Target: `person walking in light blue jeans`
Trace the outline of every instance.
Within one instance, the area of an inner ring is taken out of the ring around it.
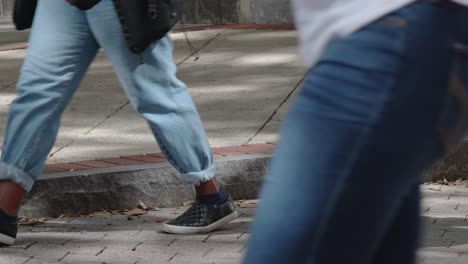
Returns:
[[[164,225],[164,231],[172,233],[193,233],[208,232],[217,228],[238,216],[234,205],[216,181],[212,153],[196,108],[185,84],[176,77],[176,67],[173,61],[173,42],[168,36],[153,44],[143,53],[138,55],[131,52],[128,47],[112,0],[103,0],[88,11],[81,10],[63,0],[39,0],[29,43],[29,47],[17,86],[18,96],[12,104],[5,135],[0,165],[0,244],[12,245],[16,236],[16,218],[20,202],[25,192],[29,191],[41,173],[48,155],[55,142],[62,113],[73,96],[90,64],[95,57],[99,49],[103,48],[114,67],[120,81],[133,106],[148,123],[168,161],[180,172],[184,181],[196,186],[197,201],[187,212],[176,219]]]
[[[246,264],[278,263],[343,264],[414,264],[418,247],[420,223],[420,199],[419,186],[422,181],[422,172],[439,159],[461,139],[466,131],[468,118],[468,8],[450,1],[320,0],[315,1],[295,0],[298,27],[305,58],[311,68],[282,128],[281,138],[264,185],[245,260]],[[318,31],[309,31],[316,26]]]

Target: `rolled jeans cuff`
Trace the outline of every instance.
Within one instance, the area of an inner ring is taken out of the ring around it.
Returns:
[[[200,185],[201,182],[206,182],[211,180],[215,175],[216,170],[215,165],[211,165],[208,169],[201,171],[197,172],[181,173],[181,177],[183,181],[189,184],[196,185],[196,186]]]
[[[2,162],[0,162],[0,181],[6,180],[10,180],[16,183],[20,186],[26,191],[29,192],[32,188],[33,185],[35,181],[35,177],[12,165]]]

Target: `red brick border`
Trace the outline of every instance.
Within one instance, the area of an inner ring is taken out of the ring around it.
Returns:
[[[263,30],[295,30],[295,26],[292,24],[225,24],[221,25],[213,25],[199,26],[189,27],[181,29],[175,29],[171,31],[175,33],[181,32],[208,30],[223,29],[240,30],[244,29]]]
[[[47,164],[43,172],[43,173],[48,174],[88,170],[102,168],[120,167],[123,166],[147,164],[166,163],[167,161],[162,153],[152,153],[144,155],[137,155],[123,156],[119,158],[102,158],[98,159],[65,163],[57,163]],[[273,152],[276,146],[276,142],[269,142],[262,144],[248,144],[240,146],[234,146],[213,148],[213,152],[215,157],[237,156],[251,154],[269,154]]]
[[[0,52],[5,51],[18,50],[22,49],[26,49],[28,46],[28,44],[26,43],[16,43],[14,44],[4,45],[0,45]]]

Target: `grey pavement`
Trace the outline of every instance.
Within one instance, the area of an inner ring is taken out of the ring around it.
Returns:
[[[51,219],[40,225],[21,227],[17,245],[0,249],[0,264],[65,263],[120,263],[124,264],[161,263],[190,264],[205,263],[240,263],[246,251],[246,245],[249,237],[248,228],[253,220],[254,208],[258,201],[244,201],[241,205],[242,217],[227,225],[220,230],[204,235],[189,235],[183,236],[161,233],[161,223],[174,218],[183,211],[186,207],[160,209],[159,211],[150,211],[145,215],[129,219],[128,216],[100,213],[90,217],[74,217],[63,219]],[[468,264],[468,181],[452,186],[432,185],[422,185],[423,198],[422,217],[425,233],[422,246],[419,252],[419,264]]]
[[[457,264],[468,263],[468,181],[457,185],[451,186],[428,184],[422,185],[421,188],[423,194],[422,213],[422,219],[425,226],[425,232],[422,247],[419,253],[421,264]]]
[[[16,31],[12,30],[12,28],[10,24],[4,24],[0,23],[0,45],[4,45],[11,44],[27,42],[29,34],[29,31]]]
[[[290,102],[306,72],[297,53],[296,31],[262,30],[206,30],[187,33],[199,52],[200,58],[195,61],[186,44],[183,33],[172,34],[175,42],[175,60],[179,66],[179,77],[188,84],[190,91],[199,110],[212,147],[219,147],[272,141],[277,139],[279,125]],[[109,62],[101,52],[91,67],[79,90],[64,115],[60,132],[56,143],[48,162],[64,162],[158,152],[159,150],[147,125],[136,113],[128,101],[120,86]],[[3,136],[9,105],[15,96],[15,87],[20,67],[25,55],[25,50],[0,52],[0,140]],[[0,38],[4,39],[6,35],[0,31]]]

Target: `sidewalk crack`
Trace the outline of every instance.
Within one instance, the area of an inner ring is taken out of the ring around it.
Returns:
[[[108,247],[105,247],[94,256],[98,256],[104,252],[104,250]]]
[[[35,257],[30,256],[25,262],[22,263],[25,264],[29,261]]]
[[[240,239],[245,233],[246,235],[246,232],[244,232],[240,234],[236,239]]]
[[[242,253],[247,247],[247,245],[244,245],[241,250],[237,251],[240,253]]]
[[[170,243],[166,245],[168,247],[172,245],[177,239],[176,237],[175,239],[173,239]]]
[[[210,39],[199,48],[194,50],[188,57],[181,61],[182,62],[177,63],[177,66],[179,66],[186,62],[187,61],[192,57],[203,49],[220,36],[223,34],[221,33],[219,33]]]
[[[132,251],[136,251],[137,247],[141,245],[142,243],[143,245],[143,242],[139,242],[136,246],[132,248]]]
[[[208,235],[202,242],[202,243],[206,243],[206,241],[213,235]]]
[[[126,103],[125,103],[118,108],[97,124],[84,133],[83,135],[88,135],[94,130],[100,126],[106,121],[109,119],[124,108],[130,104],[129,100],[128,102],[127,100]],[[65,148],[69,146],[75,142],[75,140],[71,140],[63,146],[59,148],[55,151],[50,154],[49,157],[50,158],[54,157],[56,154]],[[77,137],[81,137],[81,134],[80,136]]]
[[[285,98],[279,105],[271,114],[265,122],[260,127],[253,136],[252,136],[243,144],[247,144],[251,143],[252,140],[261,133],[266,126],[270,123],[277,114],[278,112],[282,107],[290,98],[294,93],[301,85],[305,79],[307,75],[307,73],[306,73],[295,86],[288,94]]]
[[[167,262],[171,262],[178,254],[179,253],[175,253],[172,257],[169,258]]]
[[[16,84],[16,82],[12,82],[5,85],[2,85],[0,89],[0,91],[6,90],[7,89],[11,87]]]
[[[445,236],[448,231],[449,230],[443,230],[443,233],[439,236],[441,237],[445,237]]]
[[[211,248],[205,252],[202,257],[203,258],[205,258],[210,252],[214,250],[214,248]]]
[[[25,247],[24,250],[26,250],[33,246],[33,245],[38,244],[38,242],[34,242],[30,244]]]
[[[63,260],[65,257],[66,259],[66,255],[67,256],[72,252],[67,252],[62,258],[58,259],[59,262]]]

